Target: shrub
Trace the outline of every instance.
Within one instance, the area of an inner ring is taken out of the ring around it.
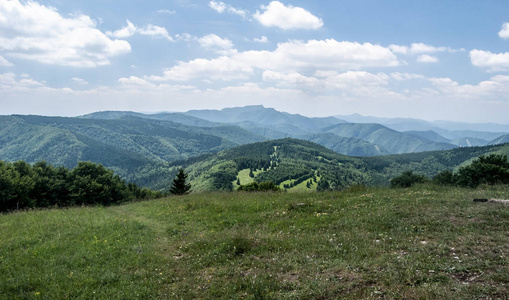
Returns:
[[[460,168],[456,176],[457,177],[456,181],[460,186],[471,187],[476,187],[481,184],[487,184],[491,185],[498,184],[505,184],[509,183],[509,163],[507,159],[507,155],[497,154],[492,154],[485,156],[481,156],[469,165]]]
[[[455,185],[456,181],[456,178],[452,171],[448,170],[444,171],[443,171],[434,176],[432,180],[433,184],[440,185]]]
[[[409,170],[404,172],[400,175],[391,179],[390,183],[392,188],[404,188],[411,187],[413,184],[418,183],[422,183],[426,181],[426,177],[422,175],[414,174],[413,171]]]

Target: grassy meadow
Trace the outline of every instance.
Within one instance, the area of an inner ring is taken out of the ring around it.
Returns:
[[[408,189],[369,188],[357,187],[341,192],[307,193],[201,193],[109,207],[82,207],[23,211],[0,215],[0,299],[221,299],[449,299],[505,299],[509,296],[509,205],[473,202],[473,198],[492,198],[509,199],[509,186],[483,187],[472,189],[418,185]]]

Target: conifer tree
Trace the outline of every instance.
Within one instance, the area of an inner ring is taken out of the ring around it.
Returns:
[[[184,172],[185,171],[181,168],[173,181],[172,185],[170,189],[170,193],[174,195],[183,195],[189,193],[190,189],[191,189],[191,185],[186,182],[186,180],[188,176],[188,174]]]

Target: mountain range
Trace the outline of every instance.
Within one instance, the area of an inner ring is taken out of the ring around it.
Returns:
[[[340,154],[358,157],[450,150],[465,147],[509,143],[509,125],[483,124],[478,132],[475,126],[441,122],[431,122],[409,119],[379,119],[357,116],[313,118],[282,112],[261,106],[249,106],[219,110],[195,110],[184,113],[167,113],[149,114],[115,111],[98,112],[78,117],[55,117],[18,115],[0,116],[0,160],[10,161],[23,160],[32,163],[42,160],[71,168],[79,161],[87,160],[103,164],[131,182],[157,189],[166,187],[175,170],[167,166],[176,162],[196,161],[203,155],[214,155],[220,151],[254,143],[287,138],[308,141],[323,147],[313,152],[326,150]]]

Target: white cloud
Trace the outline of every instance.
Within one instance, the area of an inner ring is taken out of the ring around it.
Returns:
[[[426,54],[424,55],[420,55],[417,59],[418,62],[423,63],[436,63],[440,60],[437,57],[433,56],[431,56]]]
[[[464,51],[464,49],[454,49],[450,47],[437,47],[429,45],[422,43],[412,43],[408,51],[412,54],[432,53],[441,52],[448,52],[452,53],[455,52]]]
[[[506,99],[505,95],[509,94],[509,76],[502,75],[498,75],[490,78],[489,80],[483,81],[476,85],[465,84],[463,85],[449,78],[430,78],[429,81],[441,92],[443,96],[458,99],[465,99],[469,98],[482,99],[486,101],[499,101],[502,99]]]
[[[246,10],[236,8],[230,5],[220,1],[210,1],[209,3],[209,7],[210,7],[214,10],[219,13],[224,13],[225,11],[232,14],[238,15],[244,18],[246,18],[249,12]]]
[[[31,89],[44,87],[44,82],[40,82],[33,79],[28,76],[19,76],[22,78],[18,80],[16,74],[11,72],[7,73],[0,74],[0,90],[8,90],[13,91],[27,90]]]
[[[85,80],[81,78],[75,77],[70,79],[72,80],[70,81],[74,81],[72,82],[82,85],[88,85],[88,82]]]
[[[499,37],[503,39],[509,39],[509,22],[502,24],[502,28],[498,33]]]
[[[368,43],[361,44],[353,42],[339,42],[332,39],[326,40],[312,40],[307,42],[297,41],[291,41],[284,43],[280,43],[274,51],[252,51],[238,52],[233,49],[227,55],[214,59],[196,59],[189,62],[180,62],[175,66],[165,71],[163,76],[151,76],[155,80],[171,80],[184,81],[202,78],[207,78],[213,80],[225,80],[244,79],[255,74],[255,70],[280,72],[281,73],[291,73],[298,72],[302,74],[311,74],[317,71],[357,70],[367,67],[391,67],[398,66],[399,62],[394,54],[388,49],[381,46]]]
[[[200,59],[196,59],[189,62],[181,62],[164,72],[163,76],[153,76],[147,77],[151,80],[158,81],[186,81],[194,79],[204,79],[230,81],[236,79],[247,79],[254,71],[252,66],[242,62],[234,60],[227,56],[223,56],[212,60]]]
[[[130,43],[120,40],[112,40],[96,28],[96,24],[90,17],[83,15],[75,15],[68,18],[62,17],[57,10],[31,1],[23,2],[13,0],[11,1],[0,1],[0,49],[9,56],[36,61],[41,63],[77,67],[95,67],[110,64],[109,57],[127,53],[131,51]]]
[[[462,51],[466,51],[463,49],[454,49],[450,47],[438,47],[422,43],[413,43],[409,46],[399,45],[389,45],[389,49],[395,53],[402,54],[409,54],[413,55],[422,54],[430,54],[440,52],[446,52],[453,53]]]
[[[7,67],[14,66],[14,64],[13,64],[7,60],[2,56],[0,56],[0,66]]]
[[[268,38],[265,36],[263,36],[259,38],[254,38],[253,41],[259,43],[266,43],[268,42]]]
[[[474,49],[474,50],[470,51],[470,56],[471,62],[474,66],[478,67],[483,68],[490,72],[506,71],[509,70],[509,52],[495,54],[488,51]]]
[[[173,38],[169,34],[166,28],[150,24],[142,28],[138,27],[132,23],[127,19],[127,25],[118,30],[112,32],[107,30],[106,34],[113,37],[118,38],[127,38],[132,36],[137,33],[143,35],[152,36],[158,38],[163,38],[173,42]]]
[[[420,79],[425,79],[425,77],[419,74],[409,73],[405,73],[395,72],[390,74],[391,78],[392,78],[398,81],[402,81]]]
[[[208,49],[212,49],[217,48],[221,51],[233,49],[233,45],[232,41],[226,38],[222,38],[218,36],[215,34],[209,34],[202,37],[197,39],[197,40],[201,47]]]
[[[176,34],[175,37],[177,40],[187,41],[190,41],[194,39],[195,38],[191,35],[187,33],[183,33],[181,34]]]
[[[392,52],[400,54],[407,54],[408,52],[408,47],[406,46],[394,45],[390,45],[389,48]]]
[[[290,84],[291,85],[299,85],[299,88],[305,87],[319,88],[317,87],[324,84],[320,79],[313,77],[309,76],[305,76],[297,72],[285,73],[277,72],[269,70],[264,71],[262,77],[264,81],[271,81],[276,82],[280,85]]]
[[[320,29],[323,25],[323,21],[306,10],[300,7],[286,6],[282,3],[278,1],[271,1],[268,6],[261,6],[263,13],[257,12],[252,16],[263,25],[267,27],[278,27],[285,30],[294,29]]]
[[[137,31],[137,27],[132,23],[128,20],[127,21],[127,25],[124,27],[123,27],[120,29],[113,32],[109,31],[106,32],[107,35],[117,38],[122,38],[122,39],[130,37],[134,35]]]
[[[176,11],[175,10],[171,10],[166,9],[162,10],[158,10],[158,13],[162,13],[171,15],[175,15],[176,13]]]
[[[366,67],[383,67],[398,66],[398,61],[395,55],[388,49],[381,46],[368,43],[361,44],[354,42],[339,42],[333,39],[325,40],[311,40],[307,42],[298,41],[296,40],[278,44],[277,49],[272,52],[266,51],[247,51],[234,56],[235,59],[246,61],[255,66],[261,69],[268,69],[282,71],[286,72],[291,71],[301,71],[314,72],[317,70],[345,70],[358,69]]]
[[[131,76],[127,78],[121,78],[117,81],[120,83],[124,86],[128,86],[145,87],[153,88],[156,86],[155,85],[146,80],[143,79],[135,76]]]
[[[139,28],[138,31],[140,34],[145,35],[152,36],[158,38],[162,38],[166,39],[170,41],[173,41],[173,39],[169,34],[166,28],[150,24],[143,28]]]

